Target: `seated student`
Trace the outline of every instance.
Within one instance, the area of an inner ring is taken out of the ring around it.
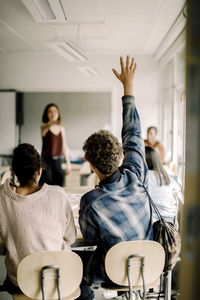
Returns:
[[[148,189],[149,193],[156,205],[162,217],[173,223],[174,223],[177,212],[177,202],[174,195],[180,191],[180,187],[178,185],[173,179],[169,177],[161,162],[158,152],[153,148],[149,146],[145,146],[145,151],[146,161],[149,169],[148,178]],[[153,221],[157,221],[158,219],[157,215],[152,208],[153,216]]]
[[[7,250],[6,261],[7,272],[8,276],[3,286],[10,292],[20,292],[17,282],[16,274],[18,265],[24,257],[33,252],[48,250],[61,250],[70,249],[70,245],[76,240],[76,230],[72,211],[70,205],[62,188],[58,186],[52,186],[45,184],[41,187],[37,186],[40,178],[42,170],[41,163],[41,158],[39,154],[33,146],[29,144],[22,144],[14,149],[14,154],[12,162],[12,168],[19,182],[19,186],[15,186],[7,180],[4,184],[0,186],[0,236]]]
[[[148,197],[144,190],[142,184],[146,185],[147,173],[148,169],[145,161],[144,144],[141,134],[140,121],[136,108],[133,90],[133,82],[136,66],[133,57],[130,62],[129,56],[127,56],[125,66],[122,57],[120,58],[121,66],[121,74],[113,69],[114,74],[122,82],[124,89],[124,96],[122,97],[123,113],[123,121],[122,136],[123,148],[115,136],[109,132],[104,130],[95,133],[88,137],[84,144],[83,149],[85,153],[85,158],[90,164],[91,168],[100,180],[98,188],[88,192],[81,198],[79,216],[80,228],[84,239],[90,243],[97,245],[97,248],[89,259],[86,268],[85,277],[88,285],[93,282],[108,280],[104,267],[104,259],[107,252],[112,246],[120,242],[125,241],[151,239],[152,234],[151,211]],[[119,166],[124,151],[123,165]],[[80,299],[85,299],[83,293]]]
[[[154,148],[159,152],[160,158],[163,164],[166,162],[164,162],[165,156],[165,152],[163,144],[159,141],[157,139],[157,134],[158,132],[157,127],[153,126],[152,126],[147,129],[147,139],[145,140],[144,141],[145,146],[150,146]]]

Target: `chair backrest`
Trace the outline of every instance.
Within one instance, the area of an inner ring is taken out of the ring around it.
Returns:
[[[45,266],[54,266],[59,267],[60,277],[60,289],[62,298],[66,298],[73,299],[80,295],[80,291],[79,286],[82,279],[83,269],[81,260],[79,256],[71,251],[64,250],[62,251],[52,251],[36,252],[25,257],[20,263],[18,267],[17,274],[17,278],[18,284],[23,293],[27,296],[34,299],[42,299],[41,271]],[[57,269],[48,269],[48,267],[45,271],[44,282],[45,289],[46,299],[58,299],[57,282],[56,275]]]
[[[144,240],[140,241],[131,241],[121,242],[113,246],[107,253],[105,260],[105,266],[106,272],[109,278],[115,283],[119,285],[125,286],[129,286],[128,278],[127,273],[127,269],[128,257],[134,255],[143,256],[139,257],[131,258],[130,263],[130,274],[131,282],[132,286],[142,286],[143,282],[142,280],[141,263],[142,257],[144,257],[144,270],[145,284],[149,285],[159,279],[164,267],[165,257],[165,253],[163,247],[159,243],[152,241],[147,241]]]

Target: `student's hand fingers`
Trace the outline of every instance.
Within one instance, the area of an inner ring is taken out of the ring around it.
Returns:
[[[112,69],[112,70],[116,77],[120,80],[120,74],[114,69]]]
[[[138,64],[134,63],[133,71],[135,72],[137,65]]]
[[[131,61],[130,70],[133,70],[134,66],[134,58],[132,57]]]
[[[122,72],[123,73],[125,69],[124,64],[123,57],[120,57],[121,73]]]
[[[127,55],[126,60],[126,69],[129,70],[129,62],[130,58],[129,55]]]

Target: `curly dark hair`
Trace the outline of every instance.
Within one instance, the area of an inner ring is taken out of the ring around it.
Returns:
[[[35,172],[42,166],[42,161],[40,156],[36,149],[35,149],[33,145],[26,143],[24,143],[19,145],[15,148],[13,152],[12,167],[13,170],[18,179],[20,186],[24,186],[28,181],[33,180],[35,176]]]
[[[111,132],[104,130],[102,130],[94,133],[88,137],[83,146],[83,150],[85,154],[85,159],[91,163],[103,174],[110,174],[114,173],[117,169],[121,160],[123,151],[122,146],[119,142],[117,138],[110,133]]]
[[[54,108],[55,106],[58,112],[58,123],[61,123],[61,117],[59,108],[56,104],[52,103],[51,103],[47,105],[44,110],[42,117],[42,122],[44,123],[48,123],[49,119],[48,118],[48,112],[49,108],[53,106]]]

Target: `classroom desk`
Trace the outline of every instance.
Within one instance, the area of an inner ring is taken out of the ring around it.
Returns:
[[[84,251],[93,251],[97,248],[96,247],[95,245],[90,245],[85,242],[81,234],[81,232],[79,237],[77,233],[77,238],[75,242],[71,245],[71,249],[73,250]],[[0,256],[4,256],[6,255],[7,251],[2,241],[0,239]],[[79,231],[80,233],[80,230]]]
[[[93,189],[93,187],[91,186],[79,186],[77,187],[70,188],[66,187],[64,189],[65,191],[70,204],[72,208],[75,220],[75,224],[77,228],[77,240],[82,240],[82,235],[79,228],[78,219],[79,215],[78,214],[79,210],[80,200],[83,194]]]
[[[68,194],[71,200],[71,196],[69,195],[73,194],[77,195],[78,193],[80,196],[80,197],[84,194],[93,189],[94,189],[94,186],[90,185],[91,186],[87,185],[89,186],[71,186],[63,187],[64,190],[66,194]]]
[[[77,228],[77,238],[75,242],[71,245],[71,249],[73,250],[86,251],[94,251],[96,248],[96,246],[94,245],[87,244],[83,238],[79,228]],[[7,251],[1,239],[0,240],[0,255],[6,255]]]
[[[83,239],[79,226],[78,220],[79,214],[79,209],[80,201],[82,194],[76,193],[78,194],[66,193],[68,199],[72,209],[74,217],[76,227],[77,231],[77,242],[81,242]]]
[[[96,247],[95,245],[87,244],[85,240],[84,240],[80,230],[78,222],[79,212],[79,208],[81,196],[86,192],[92,189],[94,187],[87,186],[82,187],[77,188],[78,193],[77,194],[71,193],[66,193],[70,204],[72,208],[74,216],[76,228],[77,230],[77,237],[75,243],[72,245],[71,246],[72,250],[85,251],[93,251],[97,248]],[[84,193],[83,191],[84,189]]]
[[[88,177],[89,177],[91,173],[91,169],[89,163],[90,162],[85,161],[82,165],[80,169],[80,185],[83,186],[87,185],[88,183]]]

